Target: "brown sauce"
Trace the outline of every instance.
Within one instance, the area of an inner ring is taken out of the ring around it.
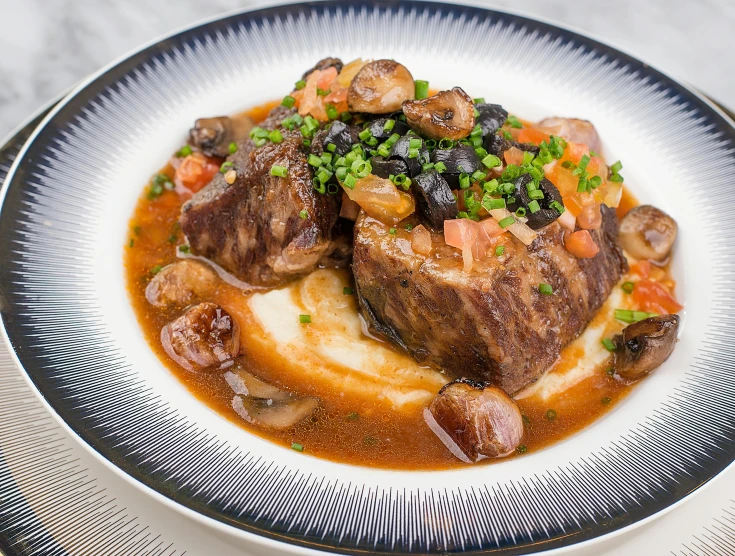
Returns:
[[[267,341],[254,341],[252,334],[243,334],[241,351],[245,369],[261,378],[299,394],[319,396],[320,406],[312,417],[287,430],[267,430],[247,423],[231,408],[232,391],[223,377],[224,370],[190,372],[180,367],[164,353],[159,340],[161,328],[180,314],[183,308],[163,309],[154,307],[146,301],[145,289],[156,269],[177,261],[176,246],[185,242],[177,223],[181,204],[186,200],[173,191],[165,191],[160,197],[150,200],[142,193],[130,222],[130,234],[124,255],[127,288],[133,308],[146,340],[159,358],[196,398],[227,419],[250,432],[288,448],[295,442],[304,446],[304,453],[344,463],[394,469],[442,469],[466,466],[450,453],[424,422],[421,405],[397,411],[383,400],[355,399],[341,395],[339,387],[313,383],[304,376],[289,372],[289,354],[279,353]],[[535,452],[577,432],[602,416],[628,393],[630,388],[606,374],[607,363],[588,377],[543,403],[536,395],[517,401],[526,421],[526,433],[521,452]],[[217,290],[208,300],[220,304],[238,320],[243,331],[251,331],[257,326],[246,306],[246,296],[238,289],[222,281]],[[553,371],[558,373],[574,367],[586,354],[576,343],[564,350]],[[275,103],[268,103],[247,112],[256,122],[262,120]],[[626,189],[618,212],[622,214],[637,203]],[[173,176],[173,169],[169,164],[161,171]],[[344,270],[343,279],[350,280]]]

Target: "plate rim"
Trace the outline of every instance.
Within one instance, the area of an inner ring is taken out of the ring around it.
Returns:
[[[501,15],[509,15],[544,24],[578,36],[590,44],[614,51],[643,65],[649,70],[670,81],[700,101],[720,117],[731,128],[735,131],[735,120],[713,100],[674,73],[662,70],[617,44],[614,40],[607,40],[568,24],[521,10],[510,9],[476,0],[455,1],[451,0],[383,0],[378,4],[362,0],[336,0],[292,2],[277,0],[257,0],[247,8],[230,10],[192,22],[160,35],[130,50],[88,75],[68,90],[42,106],[3,137],[0,146],[4,144],[26,126],[39,114],[48,108],[48,112],[34,129],[17,155],[0,187],[0,215],[11,182],[32,144],[63,108],[103,76],[131,58],[166,40],[187,32],[234,16],[268,14],[269,10],[290,9],[319,9],[369,5],[376,9],[406,6],[462,9],[468,8]],[[153,488],[109,460],[66,422],[45,397],[22,363],[8,333],[5,321],[0,312],[0,336],[7,346],[12,360],[31,389],[60,426],[79,441],[84,448],[106,467],[128,482],[169,507],[203,524],[230,535],[234,534],[264,547],[293,554],[313,554],[340,553],[338,546],[331,550],[316,550],[295,542],[274,532],[268,536],[250,531],[235,523],[231,525],[224,521],[193,509]],[[542,550],[543,554],[562,554],[608,540],[651,522],[678,507],[717,481],[727,471],[735,466],[734,458],[728,465],[675,502],[641,519],[569,545]],[[520,553],[529,553],[521,549]]]

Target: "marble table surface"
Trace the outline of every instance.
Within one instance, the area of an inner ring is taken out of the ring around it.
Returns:
[[[151,39],[200,19],[251,5],[253,0],[127,0],[121,3],[102,0],[0,0],[2,19],[0,70],[0,137],[4,136],[32,112],[88,74]],[[692,84],[725,105],[735,106],[735,58],[732,54],[735,44],[735,0],[700,0],[695,3],[682,0],[618,0],[603,2],[584,0],[495,0],[487,5],[515,10],[574,26],[635,55],[654,66]]]

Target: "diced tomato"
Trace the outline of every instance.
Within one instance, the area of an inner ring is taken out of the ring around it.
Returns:
[[[634,300],[642,310],[660,314],[672,314],[678,312],[683,308],[666,289],[662,284],[646,279],[636,282],[632,295]]]
[[[491,218],[485,219],[481,222],[477,222],[466,218],[461,219],[444,220],[444,226],[445,242],[449,245],[463,250],[469,249],[474,260],[482,260],[486,256],[489,249],[497,243],[497,238],[504,234],[504,230]]]
[[[195,193],[208,184],[219,171],[220,167],[219,159],[207,157],[198,152],[196,152],[185,157],[176,171],[174,178],[179,193],[187,194]]]
[[[317,83],[317,87],[325,91],[331,88],[332,83],[336,78],[338,74],[336,68],[333,66],[321,71]]]
[[[533,143],[538,145],[543,141],[550,141],[550,135],[544,132],[537,129],[531,127],[527,127],[520,130],[517,141],[524,143]]]
[[[640,260],[630,266],[630,271],[644,279],[649,277],[651,269],[652,263],[648,260]]]
[[[587,230],[592,230],[597,229],[601,226],[602,218],[599,204],[593,204],[585,207],[577,217],[577,222],[580,228]]]
[[[576,195],[570,196],[564,196],[564,206],[572,215],[576,217],[580,215],[585,208],[579,201]]]
[[[589,231],[585,230],[580,230],[566,236],[565,243],[565,248],[577,258],[591,258],[597,255],[599,251],[599,247],[595,243]]]
[[[524,152],[516,147],[512,147],[504,152],[504,157],[506,164],[521,165],[523,162]]]
[[[562,163],[566,161],[570,161],[574,163],[574,164],[578,164],[584,155],[589,155],[589,149],[587,145],[579,143],[568,142],[564,153],[560,161]]]

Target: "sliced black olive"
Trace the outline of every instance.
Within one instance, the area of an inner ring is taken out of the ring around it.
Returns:
[[[330,126],[323,141],[324,149],[328,151],[327,145],[332,144],[336,145],[334,153],[342,157],[349,152],[356,141],[354,130],[346,124],[338,120],[334,120]]]
[[[499,135],[495,134],[489,134],[484,138],[483,146],[487,152],[496,156],[502,158],[505,151],[509,149],[512,145],[510,141]]]
[[[370,121],[367,127],[369,129],[372,136],[380,141],[388,139],[394,132],[401,136],[405,135],[409,130],[407,124],[393,117],[382,117],[377,119]],[[394,121],[393,128],[386,130],[385,125],[389,119]]]
[[[383,178],[387,178],[391,175],[396,176],[400,174],[408,175],[408,165],[400,159],[386,159],[381,156],[373,156],[370,161],[372,168],[372,173],[377,176]]]
[[[513,147],[517,148],[525,152],[531,152],[535,156],[539,154],[540,150],[538,146],[531,143],[522,143],[512,140],[508,140],[501,136],[496,134],[490,134],[485,137],[483,146],[487,152],[496,156],[502,158],[505,151]]]
[[[475,107],[480,115],[476,117],[476,124],[480,124],[482,131],[482,135],[486,136],[490,134],[494,134],[504,123],[508,116],[508,112],[502,108],[502,106],[495,104],[480,103],[482,104],[476,104]]]
[[[509,210],[515,210],[517,206],[523,207],[527,213],[525,215],[528,220],[527,225],[532,229],[537,230],[546,226],[556,220],[561,214],[549,205],[554,202],[562,203],[562,198],[558,190],[551,181],[543,177],[538,185],[538,189],[543,193],[543,198],[535,199],[538,203],[540,210],[532,213],[528,206],[534,199],[530,196],[527,185],[534,181],[530,174],[523,174],[516,179],[515,186],[515,192],[516,204],[508,206]]]
[[[435,149],[432,154],[432,162],[437,163],[441,162],[446,166],[446,170],[442,172],[445,178],[451,187],[455,189],[459,187],[459,174],[465,173],[470,175],[481,168],[481,162],[473,147],[460,144],[453,148],[449,149]]]
[[[433,169],[415,176],[412,186],[418,211],[424,220],[434,231],[439,232],[443,231],[444,221],[456,217],[458,212],[457,202],[448,183],[440,173]]]
[[[429,150],[425,147],[423,140],[421,146],[418,150],[418,156],[412,158],[409,155],[411,139],[419,139],[419,137],[414,135],[406,135],[397,141],[393,146],[390,153],[390,159],[401,159],[406,163],[411,178],[421,173],[423,164],[428,163],[430,160]]]
[[[302,77],[303,80],[306,80],[311,73],[316,70],[325,70],[331,67],[335,67],[338,73],[342,70],[343,66],[342,61],[338,58],[331,57],[327,57],[327,58],[320,60],[315,66],[304,73]]]
[[[614,364],[617,375],[627,381],[634,381],[656,369],[670,356],[675,346],[680,318],[676,315],[661,315],[651,317],[630,325],[623,329],[622,334],[615,337],[616,350],[614,356]]]

